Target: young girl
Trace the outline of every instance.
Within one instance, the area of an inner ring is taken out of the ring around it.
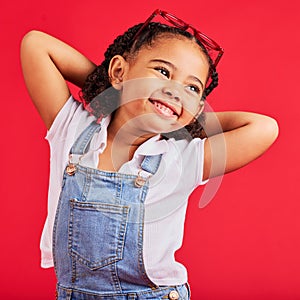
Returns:
[[[48,214],[41,240],[42,267],[55,267],[57,278],[57,299],[190,299],[186,268],[174,259],[174,252],[181,247],[187,198],[197,186],[206,183],[207,179],[235,170],[247,164],[265,152],[277,137],[277,122],[269,117],[249,112],[230,112],[206,113],[205,118],[203,111],[206,97],[218,83],[216,67],[224,51],[215,42],[183,21],[166,12],[156,10],[145,23],[134,26],[116,38],[105,53],[105,59],[99,67],[70,46],[45,33],[32,31],[24,36],[21,47],[21,59],[25,82],[31,97],[48,130],[47,139],[50,145],[51,159]],[[70,81],[82,89],[81,94],[82,101],[77,101],[71,96],[66,81]],[[155,15],[160,15],[165,23],[150,22]]]

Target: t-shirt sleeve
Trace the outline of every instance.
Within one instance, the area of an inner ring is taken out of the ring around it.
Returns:
[[[198,154],[196,151],[196,154],[198,158],[198,162],[197,166],[198,166],[196,173],[196,185],[203,185],[207,183],[208,182],[208,178],[207,180],[203,180],[204,170],[204,146],[206,138],[204,139],[197,139],[197,145],[196,150],[197,148]]]
[[[203,180],[204,166],[204,148],[205,140],[207,139],[194,138],[193,140],[189,142],[184,152],[183,156],[185,160],[185,166],[188,170],[188,175],[192,181],[194,187],[198,187],[197,186],[206,184],[209,180]]]
[[[45,138],[50,142],[55,139],[57,138],[57,134],[60,133],[64,132],[64,128],[68,128],[70,124],[74,117],[74,115],[78,109],[82,109],[82,105],[72,97],[71,95],[62,108],[59,112],[54,120],[53,124],[47,132],[47,134]]]

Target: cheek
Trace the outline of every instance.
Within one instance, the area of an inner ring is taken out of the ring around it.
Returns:
[[[122,99],[120,105],[121,106],[123,111],[127,111],[132,117],[135,117],[144,114],[147,110],[146,104],[146,100],[142,99],[137,99],[139,100],[133,99]]]
[[[200,101],[196,100],[198,101],[187,101],[183,103],[183,107],[182,118],[186,120],[192,120],[198,115],[201,108],[200,103]]]
[[[126,81],[123,83],[122,92],[122,102],[125,103],[137,100],[138,99],[145,99],[149,98],[150,95],[153,88],[153,79],[149,78],[137,78],[139,79],[134,79]]]
[[[194,115],[190,113],[187,111],[183,111],[183,112],[178,120],[178,124],[179,122],[182,127],[183,127],[187,125],[193,121],[194,119]]]

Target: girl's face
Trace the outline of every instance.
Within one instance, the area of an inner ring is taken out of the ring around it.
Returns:
[[[188,124],[197,116],[201,113],[202,107],[200,101],[208,77],[209,65],[206,56],[195,42],[183,37],[175,37],[165,36],[159,38],[154,41],[152,46],[146,46],[140,49],[137,55],[132,58],[127,59],[126,67],[122,76],[123,83],[121,91],[121,105],[119,109],[120,115],[129,121],[134,122],[133,124],[146,133],[153,133],[170,132],[179,129]]]

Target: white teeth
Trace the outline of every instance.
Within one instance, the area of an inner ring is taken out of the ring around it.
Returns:
[[[172,111],[169,107],[168,107],[159,102],[154,101],[153,103],[156,108],[162,113],[167,116],[171,116],[174,115],[173,109]]]

